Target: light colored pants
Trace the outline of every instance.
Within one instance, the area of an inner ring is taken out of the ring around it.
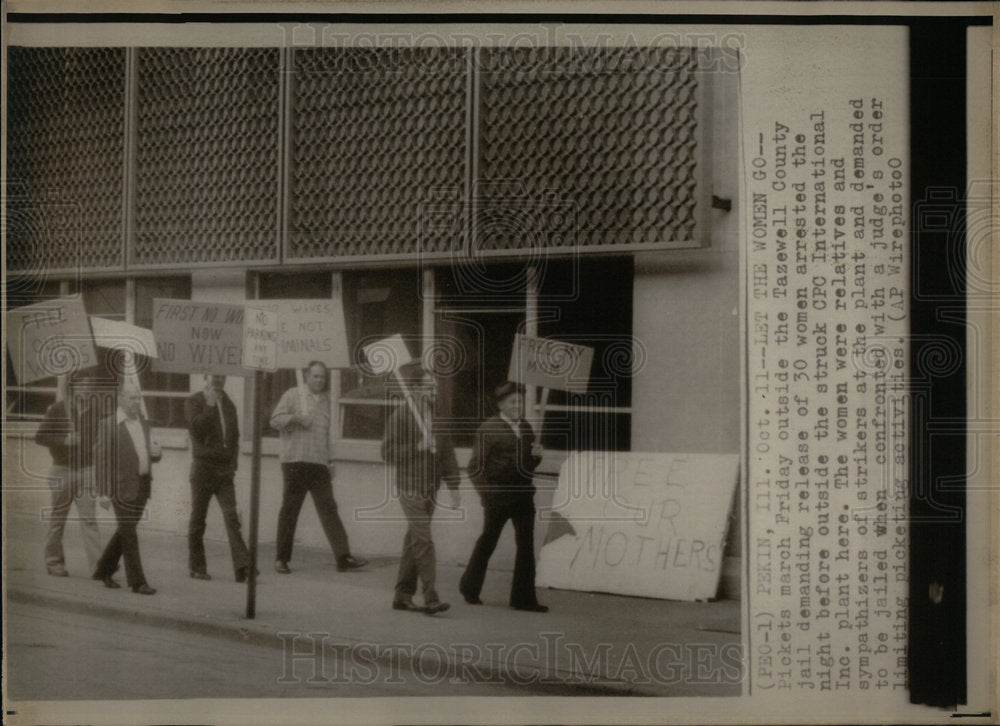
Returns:
[[[82,526],[85,550],[89,565],[88,574],[92,574],[103,549],[95,514],[96,497],[93,466],[75,472],[66,466],[53,465],[49,475],[52,494],[52,508],[48,518],[50,523],[45,546],[45,560],[47,567],[64,566],[65,560],[62,539],[71,505],[75,502],[77,514]]]

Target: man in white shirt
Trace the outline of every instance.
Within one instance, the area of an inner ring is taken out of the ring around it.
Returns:
[[[120,584],[112,578],[120,560],[124,559],[128,586],[137,594],[152,595],[156,592],[146,581],[140,558],[137,528],[151,491],[151,465],[161,458],[160,446],[150,439],[149,423],[140,416],[141,392],[135,385],[125,382],[118,390],[118,407],[115,413],[101,421],[94,450],[94,460],[98,485],[101,497],[111,497],[118,525],[97,564],[93,577],[101,581],[109,588],[119,588]]]
[[[278,520],[275,571],[288,575],[297,519],[307,493],[311,495],[321,523],[335,556],[338,571],[357,569],[367,564],[366,560],[352,556],[347,536],[334,499],[329,465],[330,401],[328,393],[328,372],[325,364],[313,360],[306,369],[305,380],[307,390],[304,396],[305,408],[298,388],[294,387],[285,392],[272,413],[270,424],[280,432],[281,453],[280,458],[284,481],[283,498]]]

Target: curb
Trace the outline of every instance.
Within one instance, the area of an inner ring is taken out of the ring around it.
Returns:
[[[537,665],[517,664],[515,670],[487,661],[461,661],[442,646],[434,657],[429,652],[416,657],[395,653],[379,652],[364,660],[365,664],[386,667],[391,672],[405,669],[419,678],[426,672],[435,672],[435,680],[445,680],[454,685],[461,684],[471,669],[482,682],[515,684],[536,695],[644,696],[657,697],[665,694],[651,692],[624,681],[593,681],[593,676],[573,671],[545,672]],[[71,596],[7,586],[6,595],[10,602],[54,608],[62,611],[116,619],[147,626],[176,628],[183,632],[219,638],[244,644],[284,650],[288,641],[280,637],[278,630],[268,631],[268,625],[256,621],[225,622],[184,613],[117,607],[86,596]],[[333,657],[342,661],[346,659],[343,649],[355,646],[378,648],[378,644],[352,638],[329,644],[328,648]]]

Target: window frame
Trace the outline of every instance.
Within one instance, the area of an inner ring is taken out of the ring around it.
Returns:
[[[356,439],[343,437],[344,407],[361,405],[391,407],[401,405],[401,401],[382,398],[376,399],[353,399],[342,396],[342,371],[334,369],[331,373],[330,392],[333,421],[331,425],[332,459],[381,462],[381,439]],[[436,333],[436,317],[439,312],[458,313],[482,309],[473,303],[465,307],[461,305],[441,307],[435,280],[435,267],[427,266],[421,270],[421,307],[422,323],[420,335],[423,350],[427,350]],[[539,324],[539,279],[537,266],[529,264],[525,268],[526,281],[524,305],[505,306],[504,310],[523,309],[525,334],[537,337]],[[627,406],[590,406],[583,404],[546,404],[546,412],[589,412],[612,415],[626,415],[631,420],[634,410],[634,400]],[[536,423],[541,411],[540,390],[537,386],[526,386],[527,418]],[[546,449],[545,458],[540,469],[547,472],[556,471],[570,451],[560,449]],[[460,465],[465,466],[471,456],[471,447],[458,446],[455,451]],[[333,291],[343,290],[335,282]]]
[[[136,275],[125,277],[103,277],[95,275],[73,280],[66,279],[59,282],[59,296],[64,297],[75,294],[83,296],[85,287],[92,283],[124,280],[124,312],[109,317],[135,326],[137,301],[136,284],[140,281],[173,278],[187,278],[190,286],[191,274],[172,273],[168,275]],[[8,391],[36,394],[40,393],[52,396],[46,407],[59,398],[58,382],[55,386],[40,386],[33,384],[7,386]],[[185,399],[190,395],[190,391],[172,391],[142,388],[143,403],[148,407],[147,399]],[[40,422],[44,417],[44,413],[19,415],[14,413],[5,402],[5,419],[9,421]],[[158,430],[169,432],[186,432],[186,427],[172,426],[156,426]],[[94,314],[88,310],[88,316]]]

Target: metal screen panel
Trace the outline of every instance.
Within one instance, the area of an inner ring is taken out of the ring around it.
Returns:
[[[279,260],[278,236],[280,124],[279,57],[278,49],[228,48],[145,48],[138,52],[134,232],[134,248],[130,266],[156,266],[201,263],[263,262]]]
[[[9,47],[8,51],[7,200],[7,269],[11,271],[122,268],[124,201],[125,50],[112,48],[33,48]]]
[[[697,50],[685,48],[544,48],[490,48],[481,50],[475,228],[473,232],[474,251],[492,251],[534,248],[593,248],[611,246],[699,246],[696,236],[698,185],[698,105]]]
[[[465,190],[468,161],[469,66],[468,51],[453,48],[397,49],[330,48],[294,50],[289,237],[286,259],[450,253],[461,250],[465,225]],[[433,215],[446,205],[444,219]]]

